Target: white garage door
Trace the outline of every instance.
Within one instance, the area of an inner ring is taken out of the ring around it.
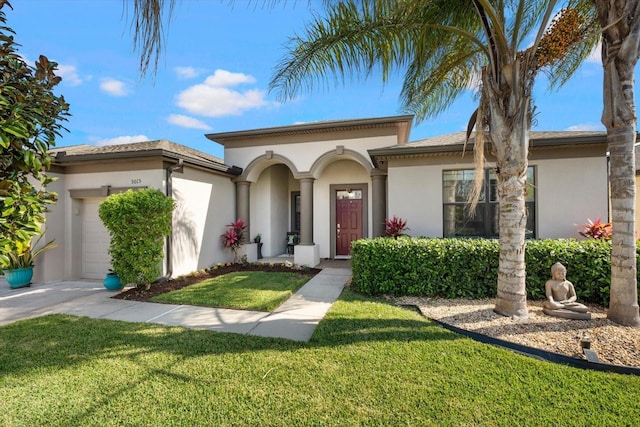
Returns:
[[[83,202],[82,217],[82,278],[99,279],[103,279],[110,268],[110,257],[108,253],[110,238],[107,230],[99,218],[98,211],[99,206],[103,199],[85,199]]]

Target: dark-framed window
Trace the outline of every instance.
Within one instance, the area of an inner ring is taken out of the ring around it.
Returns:
[[[443,170],[443,237],[478,237],[495,238],[499,237],[499,213],[497,191],[497,178],[493,169],[484,169],[484,175],[483,186],[481,191],[480,200],[473,215],[467,215],[467,201],[474,184],[476,171],[473,169]],[[535,220],[535,205],[536,201],[535,184],[535,168],[532,166],[527,169],[527,183],[525,197],[525,203],[527,211],[526,238],[532,238],[536,237]]]
[[[291,231],[300,233],[300,214],[301,210],[300,205],[300,191],[291,192]]]

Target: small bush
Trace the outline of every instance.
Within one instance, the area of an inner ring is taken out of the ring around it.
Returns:
[[[588,223],[581,225],[583,229],[579,231],[579,234],[584,237],[598,239],[611,239],[613,231],[611,222],[602,223],[599,217],[595,222],[588,219]]]
[[[111,238],[109,253],[111,257],[112,267],[124,283],[133,283],[137,285],[149,284],[159,276],[159,265],[163,258],[164,238],[170,234],[174,201],[159,190],[150,188],[136,191],[129,190],[123,193],[113,194],[103,201],[99,208],[99,216],[108,230]]]
[[[398,237],[406,235],[406,232],[410,230],[407,226],[407,221],[394,215],[391,219],[385,219],[385,231],[384,235],[387,237],[392,237],[397,239]]]
[[[221,242],[224,248],[231,249],[234,255],[234,262],[237,263],[239,262],[238,255],[238,251],[244,242],[244,231],[246,227],[245,221],[241,219],[237,219],[236,221],[226,225],[228,228],[226,232],[220,236]]]
[[[499,252],[498,240],[478,239],[445,239],[405,238],[395,239],[382,238],[358,240],[352,244],[353,289],[368,295],[387,294],[398,296],[407,295],[454,298],[491,298],[496,296]],[[563,264],[568,268],[567,279],[574,283],[579,301],[608,305],[610,281],[610,263],[611,241],[593,238],[584,241],[543,239],[527,241],[525,257],[527,272],[527,296],[531,299],[545,299],[544,283],[550,278],[550,268],[556,261]]]

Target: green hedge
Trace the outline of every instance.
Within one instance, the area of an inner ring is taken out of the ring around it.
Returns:
[[[453,298],[490,298],[496,296],[499,244],[497,240],[479,239],[376,238],[353,241],[352,252],[353,286],[355,290],[368,295],[387,294],[398,296],[407,295]],[[527,293],[529,299],[544,299],[544,284],[551,277],[550,268],[557,261],[567,266],[567,279],[574,283],[579,301],[608,305],[610,278],[610,260],[611,244],[607,241],[593,239],[581,241],[571,240],[532,240],[527,242],[525,258],[527,266]]]

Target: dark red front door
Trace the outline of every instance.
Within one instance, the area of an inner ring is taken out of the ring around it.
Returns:
[[[336,255],[341,256],[350,255],[351,245],[352,241],[362,238],[362,192],[359,190],[354,190],[349,192],[345,190],[336,191]]]

